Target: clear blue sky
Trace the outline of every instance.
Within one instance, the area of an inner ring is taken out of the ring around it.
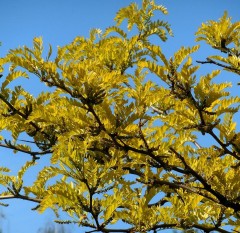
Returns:
[[[64,45],[72,41],[76,36],[80,35],[87,36],[91,28],[99,28],[103,29],[113,24],[113,19],[117,10],[124,6],[128,5],[132,1],[128,0],[0,0],[0,40],[3,44],[0,48],[0,57],[5,55],[8,50],[23,45],[31,46],[33,37],[42,36],[46,47],[50,44],[54,47]],[[194,34],[202,22],[211,19],[215,20],[223,15],[224,10],[227,10],[234,21],[240,20],[240,0],[156,0],[157,3],[165,5],[169,11],[169,15],[163,18],[169,21],[172,27],[175,36],[166,43],[162,45],[163,51],[169,56],[181,46],[194,45]],[[0,219],[0,225],[2,224],[5,233],[35,233],[42,226],[53,219],[54,215],[49,211],[41,215],[30,210],[35,205],[22,201],[9,201],[10,207],[0,209],[5,216],[5,219]],[[10,151],[4,150],[0,148],[0,166],[7,165],[11,167],[14,171],[18,169],[22,160],[27,158],[22,154],[12,155]],[[203,46],[196,59],[202,60],[213,52],[207,47]],[[77,233],[85,232],[76,227],[69,227],[72,233]],[[40,92],[40,86],[29,86],[27,87],[36,92]],[[206,72],[215,67],[206,65],[201,72]],[[235,82],[239,82],[235,74],[228,78]],[[228,79],[227,74],[223,72],[222,77]],[[140,4],[142,0],[137,0],[136,2]],[[44,159],[40,164],[44,165]],[[29,83],[23,82],[27,85]]]

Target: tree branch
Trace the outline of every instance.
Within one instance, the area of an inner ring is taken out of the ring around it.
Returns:
[[[39,159],[38,155],[43,155],[48,154],[54,152],[50,150],[34,152],[35,151],[27,151],[19,148],[13,145],[10,146],[10,145],[0,143],[0,147],[9,148],[7,149],[17,150],[17,151],[31,155],[33,158],[33,160]]]
[[[219,192],[213,189],[212,188],[210,184],[208,184],[206,180],[194,170],[187,164],[183,156],[174,149],[172,148],[169,149],[182,161],[182,162],[185,167],[197,180],[201,182],[201,183],[205,189],[207,191],[213,195],[218,199],[220,205],[221,203],[223,206],[232,208],[235,212],[240,211],[240,205],[239,203],[235,203],[230,200],[229,200],[223,195]]]
[[[231,151],[227,148],[229,146],[225,144],[217,137],[217,136],[213,131],[213,130],[208,131],[210,132],[206,132],[211,135],[219,145],[223,148],[224,152],[231,155],[235,158],[239,160],[240,160],[240,158],[239,155],[238,157],[236,153]]]
[[[14,194],[16,195],[12,195],[0,196],[0,200],[13,199],[20,199],[29,201],[37,203],[39,203],[42,201],[39,199],[37,199],[26,196],[19,194]]]
[[[215,61],[210,58],[207,58],[207,61],[201,61],[197,60],[196,62],[202,64],[213,64],[224,68],[235,72],[239,74],[240,74],[240,70],[236,68],[229,66],[223,64]]]
[[[24,114],[19,110],[14,107],[10,102],[6,100],[4,96],[0,93],[0,98],[12,111],[16,113],[23,118],[23,119],[28,120],[28,116]],[[46,133],[47,132],[41,131],[41,129],[38,125],[31,121],[28,123],[33,126],[36,130],[36,131],[40,132],[40,130],[42,134],[44,134],[47,138],[51,137]]]

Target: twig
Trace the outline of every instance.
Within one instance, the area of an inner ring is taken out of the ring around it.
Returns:
[[[0,147],[2,147],[10,149],[17,150],[17,151],[31,155],[34,158],[32,159],[36,159],[35,160],[40,158],[36,155],[43,155],[48,154],[53,152],[50,150],[36,152],[38,151],[35,152],[33,151],[27,151],[19,148],[13,145],[9,146],[11,145],[1,144],[0,142]]]
[[[18,199],[16,198],[20,199],[30,201],[37,203],[39,203],[42,201],[39,199],[37,199],[26,196],[19,194],[15,194],[17,195],[12,195],[0,196],[0,200],[13,199]]]
[[[201,61],[197,60],[196,62],[202,64],[214,64],[218,66],[222,67],[229,70],[235,71],[239,74],[240,74],[240,70],[236,68],[222,64],[213,60],[209,58],[208,57],[206,61]]]

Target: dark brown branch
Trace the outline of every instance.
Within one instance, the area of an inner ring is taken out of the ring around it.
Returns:
[[[0,196],[0,200],[15,199],[20,199],[29,201],[37,203],[39,203],[42,201],[39,199],[37,199],[26,196],[19,194],[16,194],[12,195]]]
[[[230,154],[231,155],[235,158],[239,160],[240,160],[240,157],[238,156],[237,155],[235,152],[230,151],[227,147],[229,145],[224,144],[217,136],[211,129],[210,131],[206,133],[210,134],[223,149],[226,154]]]
[[[133,232],[134,228],[130,228],[126,229],[103,229],[100,231],[106,233],[110,233],[114,232],[112,233],[116,232],[117,233],[117,232],[122,233],[129,233]],[[86,231],[86,233],[100,232],[99,231],[99,229],[95,229],[97,230]]]
[[[122,143],[119,143],[117,134],[112,134],[107,131],[105,127],[102,123],[100,119],[96,113],[93,107],[94,106],[88,105],[88,111],[92,113],[99,126],[99,128],[105,132],[112,140],[115,145],[123,150],[127,151],[131,151],[142,154],[148,155],[162,166],[165,167],[166,167],[166,164],[158,157],[160,156],[155,156],[153,153],[148,151],[135,148],[128,145],[122,140],[119,141]]]
[[[171,195],[171,193],[167,193],[165,197],[164,197],[158,201],[152,204],[148,204],[148,207],[151,208],[153,206],[162,206],[166,203],[169,202],[169,201],[165,199],[167,197],[168,199]]]
[[[211,232],[215,231],[213,232],[226,233],[231,233],[231,232],[220,228],[216,226],[212,227],[206,227],[202,225],[198,224],[194,224],[190,226],[198,229],[201,230],[203,230],[205,232]]]
[[[9,108],[9,109],[20,116],[25,120],[28,120],[28,115],[27,115],[23,113],[19,110],[14,107],[10,102],[6,100],[4,96],[0,93],[0,98]],[[31,121],[30,120],[29,124],[34,127],[37,132],[41,132],[44,136],[45,135],[48,140],[51,138],[50,135],[43,131],[41,129],[37,124]]]
[[[206,193],[201,192],[198,187],[192,187],[179,182],[172,182],[161,180],[156,180],[156,178],[153,182],[154,185],[161,185],[159,186],[165,185],[172,189],[180,189],[180,188],[192,193],[194,193],[204,197],[214,202],[217,202],[217,200],[208,195],[204,194]]]
[[[213,64],[224,68],[235,72],[239,74],[240,74],[240,70],[236,68],[229,66],[223,64],[215,61],[210,58],[206,58],[208,59],[205,61],[199,61],[199,60],[195,62],[202,64]]]
[[[54,81],[51,81],[47,79],[44,77],[42,77],[38,75],[38,76],[41,80],[43,82],[50,86],[54,86],[64,91],[69,94],[72,98],[78,99],[84,104],[86,104],[86,98],[84,98],[82,94],[73,90],[69,89],[71,88],[66,87],[66,86],[63,81],[59,79],[58,82],[58,83],[54,80],[56,79],[51,79]],[[82,108],[86,109],[85,107]]]
[[[94,211],[93,202],[93,196],[95,192],[94,193],[93,187],[92,189],[87,181],[86,179],[85,183],[87,187],[89,194],[89,211],[91,214],[96,224],[97,229],[100,229],[101,228],[98,218],[99,213],[96,213],[95,209]],[[94,188],[95,190],[98,188]]]
[[[16,113],[23,118],[23,119],[28,120],[28,116],[24,114],[19,110],[14,107],[11,103],[6,100],[2,94],[0,94],[0,98],[12,111]],[[28,123],[31,125],[39,132],[41,131],[41,129],[38,125],[31,121]],[[50,136],[44,132],[40,132],[46,135],[48,137]]]
[[[193,169],[188,165],[183,156],[174,149],[172,148],[169,149],[182,161],[182,162],[185,167],[197,180],[201,182],[201,183],[205,189],[207,191],[213,195],[218,199],[220,205],[221,203],[223,206],[232,208],[235,212],[240,211],[240,205],[239,203],[235,203],[230,200],[229,200],[223,195],[217,191],[213,189],[212,188],[210,184],[208,184],[206,180]]]
[[[2,147],[10,149],[16,150],[20,152],[28,154],[32,156],[33,156],[33,158],[37,159],[38,154],[39,155],[43,155],[48,154],[54,152],[50,150],[34,152],[35,151],[27,151],[19,148],[13,145],[9,146],[11,145],[1,144],[0,142],[0,147]]]

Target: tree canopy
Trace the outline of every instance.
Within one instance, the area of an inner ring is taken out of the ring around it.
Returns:
[[[174,35],[169,24],[161,19],[161,14],[167,14],[167,9],[149,0],[143,0],[141,6],[133,3],[117,12],[115,19],[116,24],[103,31],[96,29],[91,30],[89,37],[76,37],[71,44],[58,48],[55,56],[51,46],[44,51],[42,37],[34,38],[32,49],[25,46],[10,50],[6,56],[0,59],[1,84],[0,99],[0,113],[1,147],[30,155],[28,160],[15,176],[10,172],[10,168],[0,166],[0,184],[6,189],[0,195],[1,200],[16,198],[36,202],[36,211],[43,212],[50,207],[57,215],[60,209],[70,216],[66,221],[55,220],[60,223],[75,223],[82,227],[88,227],[90,232],[156,232],[166,229],[176,229],[191,232],[240,232],[240,136],[237,125],[240,97],[231,93],[231,82],[219,79],[222,69],[232,75],[240,75],[240,22],[232,22],[226,11],[218,21],[211,20],[201,25],[196,33],[196,41],[204,41],[216,51],[216,55],[210,55],[203,61],[193,61],[191,54],[202,48],[197,44],[192,47],[182,47],[168,59],[160,48],[167,45],[167,37]],[[46,85],[37,97],[26,91],[23,86],[15,86],[13,81],[18,78],[37,79]],[[38,167],[38,159],[50,154],[49,166],[44,167],[38,174],[32,185],[25,185],[24,176],[30,168]],[[198,76],[198,69],[208,63],[218,70]],[[153,42],[152,37],[157,37],[162,46]],[[205,141],[205,137],[212,140],[211,146]]]

